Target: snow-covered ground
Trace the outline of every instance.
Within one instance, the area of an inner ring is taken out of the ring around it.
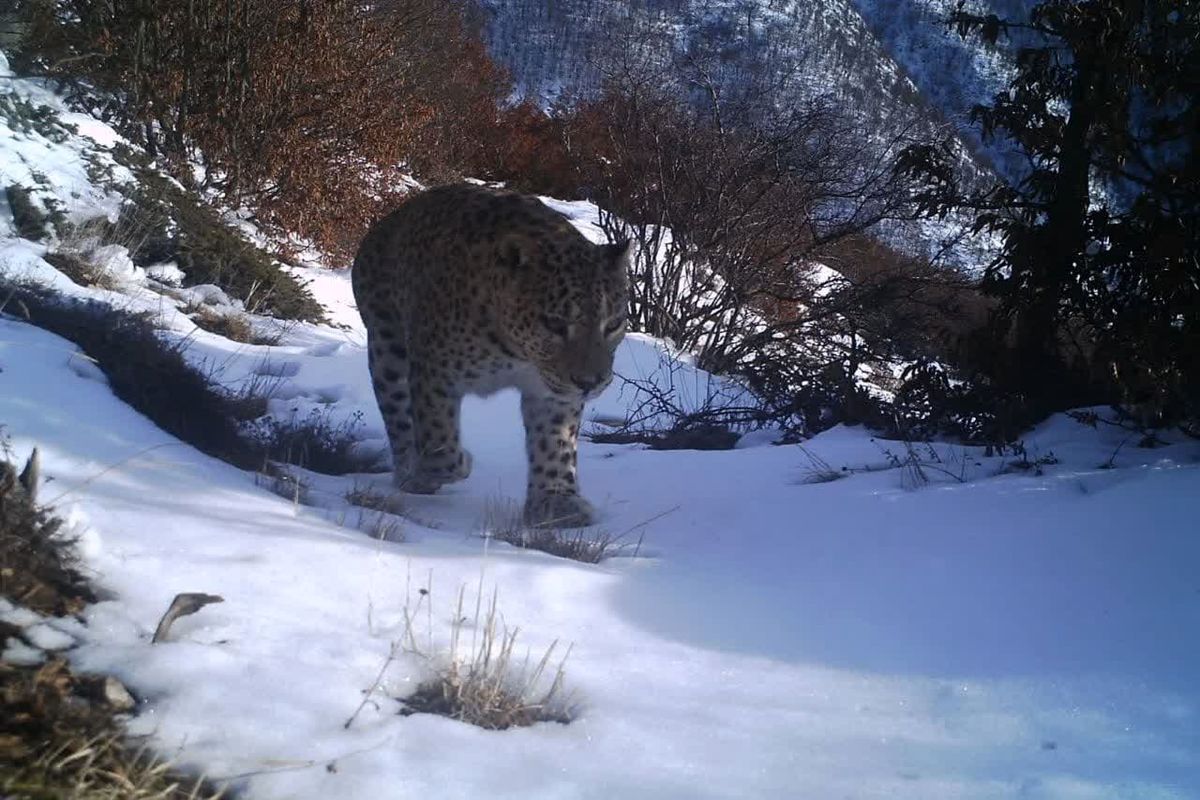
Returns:
[[[40,446],[45,480],[40,496],[70,520],[91,577],[106,595],[79,620],[38,620],[13,608],[0,609],[38,647],[66,650],[77,667],[118,675],[141,700],[129,726],[176,762],[241,787],[249,798],[1128,798],[1200,798],[1200,443],[1166,436],[1164,447],[1140,450],[1124,430],[1056,417],[1025,437],[1030,469],[954,445],[918,446],[914,468],[903,445],[839,426],[799,446],[773,447],[759,439],[725,452],[659,451],[583,443],[581,485],[603,514],[597,528],[643,544],[593,567],[481,538],[495,505],[523,499],[525,468],[516,397],[468,401],[463,425],[476,473],[433,497],[409,497],[386,538],[368,536],[344,495],[353,488],[387,487],[388,475],[308,476],[312,506],[296,506],[258,486],[254,476],[209,458],[165,434],[113,396],[101,373],[64,340],[9,316],[0,317],[0,417],[18,459]],[[121,293],[75,287],[40,258],[45,249],[0,230],[0,270],[160,315],[166,337],[191,341],[186,354],[233,388],[263,375],[277,382],[271,413],[355,418],[364,447],[381,447],[382,433],[345,274],[322,273],[313,290],[342,327],[295,324],[274,347],[238,344],[198,329],[142,274],[130,272]],[[565,670],[578,716],[570,723],[489,732],[435,715],[401,715],[402,700],[444,660],[463,587],[469,604],[496,591],[504,621],[537,659],[554,640],[574,645]],[[170,642],[151,645],[153,628],[176,592],[220,594],[226,600],[176,622]],[[632,336],[619,352],[618,372],[654,375],[662,347]],[[613,386],[588,412],[594,417],[619,416],[636,401]],[[12,644],[7,657],[36,658],[38,652]],[[13,148],[0,141],[0,169],[9,169]],[[685,367],[688,385],[704,386],[705,376]]]
[[[79,667],[115,673],[143,699],[130,727],[182,762],[220,779],[244,774],[250,797],[1038,797],[1194,797],[1200,782],[1198,695],[1200,445],[1183,443],[1155,450],[1120,449],[1113,469],[1101,469],[1124,435],[1057,418],[1026,439],[1031,452],[1059,459],[1040,474],[996,474],[1005,460],[939,446],[943,467],[969,479],[961,484],[931,470],[932,484],[912,489],[908,470],[894,467],[863,431],[838,428],[807,442],[804,449],[835,467],[878,468],[828,483],[804,483],[813,463],[798,447],[752,447],[719,453],[665,452],[584,444],[582,484],[604,511],[604,530],[645,532],[641,554],[587,567],[477,537],[494,497],[520,498],[524,466],[514,397],[471,402],[466,415],[466,441],[476,454],[477,474],[439,496],[409,499],[400,541],[379,541],[338,523],[340,494],[356,485],[384,484],[386,475],[314,479],[314,493],[328,508],[299,508],[257,487],[252,477],[181,446],[117,400],[65,341],[16,321],[0,321],[0,412],[20,452],[43,447],[48,498],[75,523],[94,579],[112,598],[89,609],[85,625],[50,622],[81,641],[71,654]],[[430,674],[428,658],[404,652],[350,730],[343,729],[426,587],[432,615],[416,626],[427,657],[445,648],[460,586],[472,597],[481,583],[536,656],[555,638],[575,643],[566,674],[581,707],[574,723],[492,733],[430,715],[399,716],[399,700]],[[176,623],[177,641],[151,646],[148,636],[175,592],[219,593],[227,601]],[[366,393],[364,353],[344,342],[330,355],[279,359],[315,379],[325,362]]]

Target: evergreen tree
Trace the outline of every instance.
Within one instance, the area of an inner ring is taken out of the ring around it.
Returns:
[[[1036,416],[1071,405],[1102,400],[1137,402],[1175,420],[1196,415],[1200,403],[1200,266],[1197,261],[1200,162],[1196,154],[1200,125],[1195,98],[1200,97],[1200,3],[1144,0],[1051,0],[1037,4],[1023,21],[973,13],[961,3],[948,20],[961,36],[976,36],[992,46],[1004,36],[1017,46],[1014,76],[1006,88],[972,113],[985,138],[999,147],[1016,148],[1024,158],[1024,173],[982,191],[962,192],[953,179],[948,149],[925,146],[908,150],[903,167],[926,181],[920,199],[931,214],[966,208],[976,213],[976,228],[999,234],[1004,246],[985,274],[985,288],[1000,299],[992,342],[1004,341],[1008,357],[990,365],[991,378],[1018,393]]]

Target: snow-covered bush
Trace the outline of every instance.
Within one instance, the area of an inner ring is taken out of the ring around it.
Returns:
[[[32,198],[30,190],[22,186],[14,184],[5,187],[5,196],[15,229],[19,236],[34,241],[40,241],[48,235],[49,216]]]
[[[187,285],[214,284],[242,302],[248,311],[273,315],[279,318],[317,321],[323,318],[324,311],[301,282],[281,268],[276,259],[224,222],[212,208],[199,202],[195,196],[148,167],[134,154],[125,151],[121,156],[135,173],[139,182],[129,192],[114,229],[128,241],[134,263],[142,267],[168,262],[176,265],[185,276]]]
[[[265,417],[248,424],[246,433],[267,459],[326,474],[336,475],[376,471],[378,467],[378,453],[361,451],[359,444],[359,429],[362,424],[361,413],[345,419],[336,419],[330,410],[317,408],[302,417],[294,413],[288,418]]]
[[[102,371],[113,393],[170,433],[206,453],[246,469],[262,465],[261,451],[242,436],[231,399],[209,382],[208,377],[185,359],[179,346],[171,344],[157,334],[152,316],[125,312],[100,303],[67,299],[49,291],[0,282],[0,295],[9,299],[9,309],[19,309],[32,323],[76,343],[92,363]]]

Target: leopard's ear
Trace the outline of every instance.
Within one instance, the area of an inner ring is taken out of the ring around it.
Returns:
[[[535,244],[529,237],[523,234],[511,233],[502,237],[496,245],[496,258],[499,263],[514,271],[518,271],[525,268],[532,262],[535,250]]]
[[[634,240],[626,240],[599,246],[604,257],[614,270],[627,270],[631,264],[633,258],[634,248]]]

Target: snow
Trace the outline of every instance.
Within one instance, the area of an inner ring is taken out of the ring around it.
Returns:
[[[474,455],[475,473],[436,496],[403,496],[398,531],[373,539],[344,498],[352,488],[389,489],[386,473],[335,477],[306,473],[312,505],[296,505],[258,486],[255,476],[206,457],[165,433],[114,397],[99,371],[68,342],[10,316],[0,316],[0,414],[17,462],[40,447],[43,499],[67,519],[103,601],[86,608],[82,623],[0,610],[45,647],[61,645],[77,669],[114,674],[141,700],[128,727],[179,764],[232,783],[250,798],[914,798],[1197,798],[1200,786],[1200,443],[1164,434],[1164,446],[1144,450],[1120,428],[1057,416],[1024,437],[1028,459],[943,444],[907,448],[840,425],[798,446],[770,447],[765,433],[724,452],[657,451],[584,442],[580,455],[581,485],[602,514],[597,529],[642,542],[636,553],[585,566],[481,537],[496,504],[523,499],[525,467],[517,397],[511,391],[465,403],[463,440]],[[239,345],[197,328],[145,274],[132,274],[121,292],[78,288],[41,259],[43,247],[0,233],[0,272],[46,282],[73,294],[159,314],[166,337],[231,390],[268,378],[277,386],[269,411],[278,417],[322,412],[338,423],[358,419],[362,446],[383,449],[383,432],[367,375],[362,333],[346,273],[299,267],[335,325],[283,325],[278,346]],[[553,641],[574,644],[565,675],[578,710],[574,722],[492,732],[426,713],[403,717],[401,700],[445,663],[460,588],[468,600],[498,592],[500,613],[535,661]],[[617,354],[617,372],[674,386],[692,403],[706,398],[712,378],[686,362],[664,372],[667,344],[630,335]],[[225,599],[175,623],[169,642],[151,645],[150,635],[175,593],[200,591]],[[627,416],[639,403],[619,381],[587,409],[592,421]],[[41,154],[73,169],[79,136]],[[10,636],[3,659],[41,659],[42,652]],[[79,214],[102,210],[111,199],[97,188],[81,194]],[[350,727],[344,727],[385,665],[382,680]],[[586,207],[562,204],[578,225],[590,224]],[[0,169],[18,160],[0,137]]]
[[[581,457],[582,486],[603,510],[606,531],[646,530],[641,556],[584,566],[473,537],[495,496],[519,497],[524,478],[516,399],[508,395],[468,402],[464,433],[478,472],[440,496],[407,498],[402,542],[379,541],[337,524],[339,496],[355,484],[384,485],[387,476],[313,477],[327,508],[299,508],[256,487],[252,477],[193,452],[114,399],[104,384],[74,375],[70,345],[20,322],[0,321],[0,412],[22,453],[37,442],[63,508],[74,509],[99,539],[88,564],[114,599],[91,607],[74,662],[83,669],[112,672],[145,700],[130,729],[216,778],[241,775],[251,797],[520,796],[551,797],[1193,797],[1200,774],[1196,659],[1200,603],[1194,567],[1200,552],[1191,522],[1200,510],[1200,445],[1181,442],[1156,450],[1120,449],[1113,469],[1100,469],[1124,436],[1058,417],[1026,439],[1030,452],[1059,459],[1040,474],[997,474],[1008,460],[940,445],[941,459],[964,483],[941,476],[925,488],[905,490],[903,473],[862,430],[836,428],[806,443],[805,449],[851,476],[829,483],[803,484],[806,461],[796,447],[759,447],[717,453],[663,452],[584,444]],[[489,733],[434,716],[398,716],[398,701],[430,673],[431,659],[404,652],[351,730],[342,728],[402,631],[403,610],[428,585],[434,613],[416,632],[431,656],[445,648],[458,587],[481,583],[536,655],[556,638],[575,642],[567,677],[583,704],[574,723]],[[148,636],[175,592],[220,593],[227,602],[178,621],[170,644],[150,646]],[[366,370],[361,345],[347,343],[323,358],[343,377]],[[314,356],[297,375],[316,372]]]
[[[61,650],[71,647],[75,642],[72,637],[45,623],[28,627],[23,633],[24,638],[31,644],[43,650]]]
[[[21,607],[15,607],[6,601],[0,605],[0,622],[22,628],[37,624],[41,621],[41,616],[31,610]]]
[[[38,649],[29,645],[11,636],[5,644],[4,648],[0,655],[0,661],[19,666],[32,666],[42,663],[45,659],[45,654]]]

